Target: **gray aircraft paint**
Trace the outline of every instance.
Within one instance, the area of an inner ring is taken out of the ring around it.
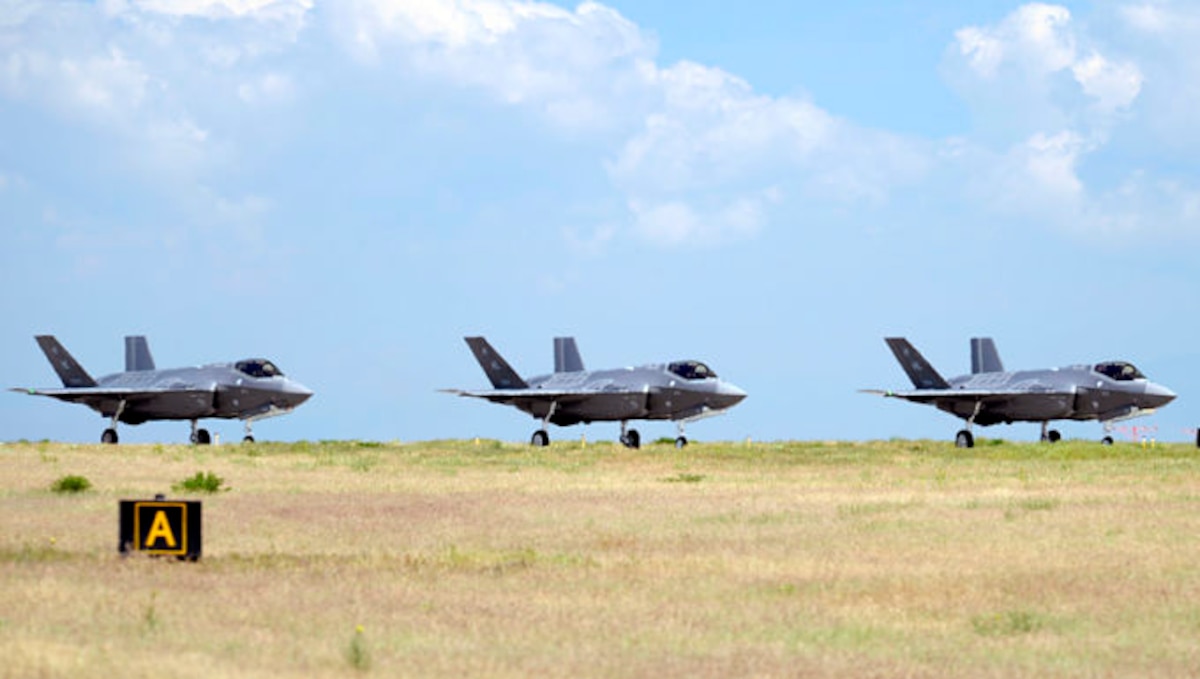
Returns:
[[[731,383],[721,380],[705,365],[697,361],[682,361],[617,369],[586,371],[573,338],[554,338],[556,372],[523,380],[483,337],[466,337],[465,341],[495,388],[483,391],[443,390],[448,393],[477,398],[514,407],[542,421],[543,428],[534,433],[533,442],[542,446],[550,441],[544,427],[548,423],[565,426],[596,421],[619,421],[622,425],[622,443],[636,448],[640,442],[636,430],[626,431],[626,423],[631,420],[666,420],[679,422],[678,446],[686,445],[683,423],[718,414],[742,401],[747,394]]]
[[[14,388],[10,390],[85,405],[112,420],[110,428],[105,431],[101,441],[115,443],[117,421],[133,425],[153,420],[191,420],[193,442],[208,443],[208,433],[196,426],[197,420],[211,418],[244,420],[246,440],[252,440],[251,422],[290,412],[312,396],[312,392],[299,383],[286,377],[267,359],[254,359],[192,367],[156,370],[144,336],[126,337],[126,371],[94,379],[53,336],[37,336],[36,340],[64,384],[63,388]]]
[[[973,446],[972,424],[984,426],[1019,421],[1041,422],[1043,426],[1043,438],[1057,440],[1057,432],[1046,432],[1046,423],[1056,420],[1096,420],[1106,424],[1106,431],[1116,421],[1150,414],[1176,398],[1172,391],[1147,379],[1132,364],[1122,361],[1112,361],[1050,369],[1004,372],[992,338],[972,338],[972,373],[945,380],[905,338],[885,338],[886,343],[917,389],[909,391],[865,390],[871,393],[932,405],[967,421],[967,427],[955,440],[960,445]]]

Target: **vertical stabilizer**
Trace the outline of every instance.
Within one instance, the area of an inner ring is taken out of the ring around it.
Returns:
[[[155,365],[149,350],[147,341],[144,336],[125,336],[125,372],[148,371],[155,371]]]
[[[555,337],[554,342],[555,363],[554,368],[554,373],[575,372],[581,372],[585,370],[584,366],[575,341],[574,337]]]
[[[98,386],[96,382],[58,341],[53,335],[35,336],[38,344],[61,379],[64,386],[70,388],[93,387]]]
[[[488,377],[495,389],[526,389],[528,385],[507,362],[503,357],[499,355],[483,337],[466,337],[464,339]]]
[[[905,338],[885,338],[885,341],[917,389],[947,389],[951,387],[923,356]]]
[[[1005,371],[992,338],[972,338],[970,342],[971,350],[971,370],[972,374],[999,372]]]

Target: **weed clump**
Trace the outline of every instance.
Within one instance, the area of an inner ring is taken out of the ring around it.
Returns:
[[[176,491],[205,492],[210,494],[229,490],[227,487],[223,487],[225,481],[210,470],[209,472],[198,472],[193,476],[185,479],[173,485],[172,489]]]
[[[698,483],[706,478],[704,474],[686,473],[682,472],[674,476],[662,478],[661,481],[668,483]]]
[[[362,672],[369,671],[371,663],[364,637],[364,629],[362,625],[358,625],[345,652],[345,656],[348,663],[353,669]]]
[[[89,490],[92,486],[91,482],[85,477],[78,475],[67,475],[56,480],[50,487],[51,491],[58,493],[77,493]]]
[[[977,616],[971,620],[975,632],[981,636],[992,637],[1002,637],[1029,634],[1040,630],[1043,626],[1043,619],[1038,615],[1029,611],[1021,610],[1012,610],[990,615]]]

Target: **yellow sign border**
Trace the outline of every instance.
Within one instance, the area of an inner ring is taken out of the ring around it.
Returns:
[[[153,554],[176,555],[186,555],[188,551],[188,525],[187,502],[157,501],[135,501],[134,506],[133,528],[134,546],[136,550]],[[180,547],[176,549],[149,549],[141,545],[142,535],[140,529],[141,507],[177,507],[181,509],[181,531]]]

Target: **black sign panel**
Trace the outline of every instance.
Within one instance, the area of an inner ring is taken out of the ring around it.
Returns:
[[[200,558],[202,542],[201,521],[201,501],[139,500],[120,500],[119,505],[119,552],[138,551],[154,555],[166,555],[194,561]]]

